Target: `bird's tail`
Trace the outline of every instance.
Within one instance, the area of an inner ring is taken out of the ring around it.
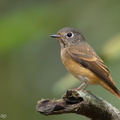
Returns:
[[[120,92],[112,82],[104,83],[106,82],[100,81],[100,85],[104,87],[106,89],[112,93],[120,99]]]

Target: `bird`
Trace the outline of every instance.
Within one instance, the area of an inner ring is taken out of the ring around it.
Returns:
[[[100,85],[107,90],[116,96],[120,99],[120,92],[117,88],[110,74],[110,72],[107,67],[103,61],[97,54],[93,48],[87,43],[84,37],[80,31],[74,28],[70,27],[66,27],[61,29],[55,34],[51,35],[52,38],[54,38],[58,39],[59,42],[61,47],[61,51],[60,53],[62,62],[68,71],[75,77],[81,81],[82,81],[82,84],[75,90],[84,90],[86,89],[88,85],[92,84],[93,85]]]

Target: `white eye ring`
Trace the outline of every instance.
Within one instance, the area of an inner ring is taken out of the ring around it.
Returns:
[[[67,37],[71,38],[72,37],[75,35],[71,32],[68,32],[67,35]]]

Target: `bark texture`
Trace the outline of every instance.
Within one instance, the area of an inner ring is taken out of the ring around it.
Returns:
[[[51,100],[47,99],[43,99],[39,101],[38,102],[36,108],[37,112],[38,112],[45,115],[53,115],[58,114],[71,113],[75,113],[81,115],[83,115],[91,119],[92,120],[120,120],[120,111],[118,110],[109,103],[104,100],[101,98],[92,94],[92,93],[85,90],[80,91],[72,90],[68,90],[62,97],[62,98],[57,100],[55,99]]]

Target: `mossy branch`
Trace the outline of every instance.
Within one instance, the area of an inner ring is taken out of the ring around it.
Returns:
[[[39,101],[38,102],[36,107],[37,111],[38,112],[44,115],[53,115],[58,114],[71,113],[75,113],[81,115],[83,115],[89,118],[91,118],[91,120],[120,120],[120,111],[118,110],[109,103],[102,99],[97,96],[93,95],[92,93],[85,90],[80,91],[72,90],[68,90],[62,97],[62,98],[57,100],[53,99],[54,100],[43,99]]]

